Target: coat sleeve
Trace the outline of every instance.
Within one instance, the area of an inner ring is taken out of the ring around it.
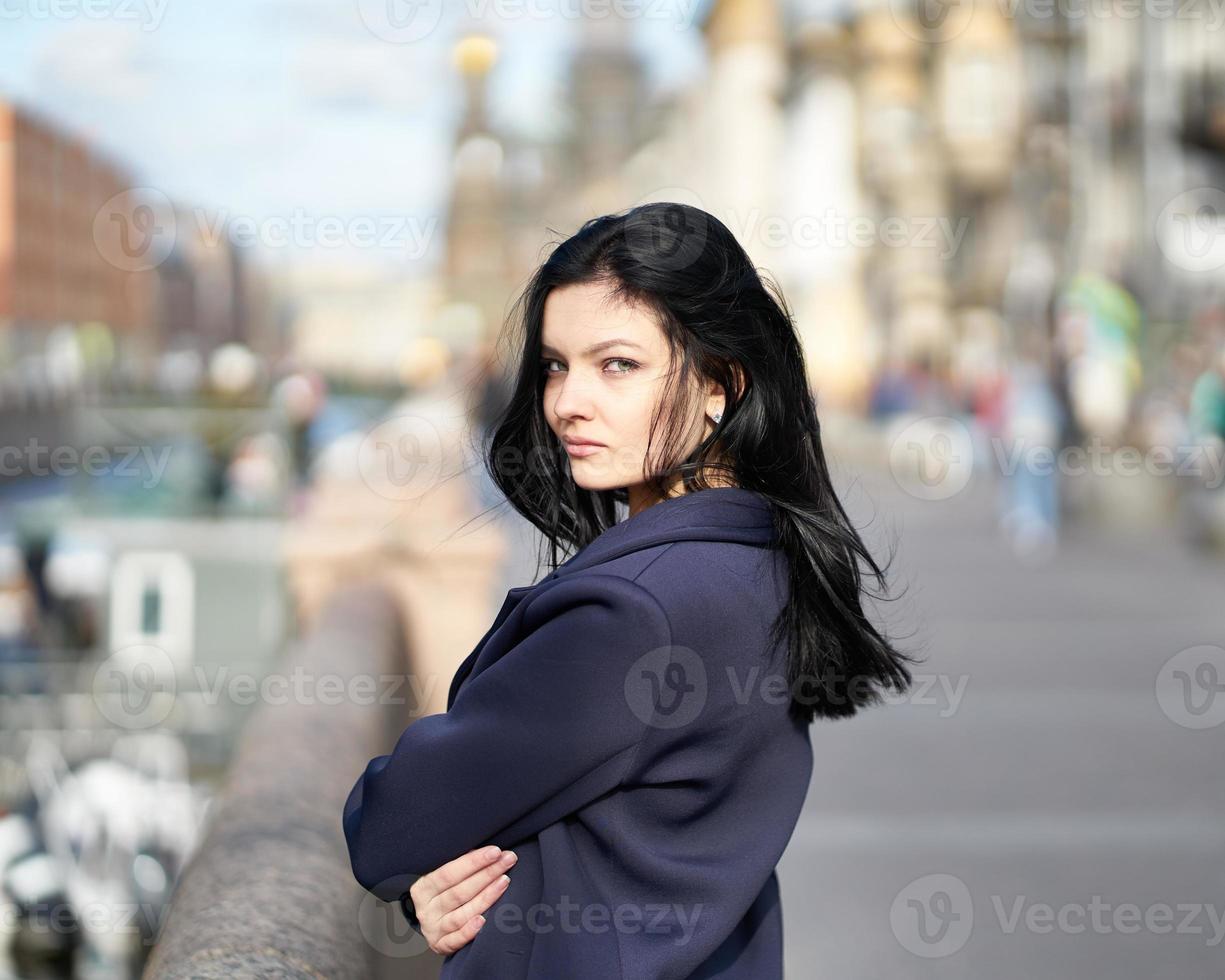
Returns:
[[[363,887],[388,903],[398,901],[415,879],[477,847],[492,843],[505,847],[531,836],[619,785],[652,721],[654,687],[646,673],[661,673],[670,658],[671,632],[666,614],[652,594],[630,580],[612,575],[590,574],[559,582],[531,599],[524,611],[524,638],[491,665],[465,681],[447,712],[418,718],[403,731],[390,754],[373,758],[350,792],[343,811],[343,826],[353,873]]]

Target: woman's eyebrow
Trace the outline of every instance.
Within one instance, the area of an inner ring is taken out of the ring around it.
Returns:
[[[582,352],[580,356],[589,356],[619,345],[631,347],[641,350],[646,350],[642,346],[630,340],[620,338],[616,338],[592,345]],[[558,352],[553,348],[547,345],[542,345],[540,352],[551,355],[558,355]]]

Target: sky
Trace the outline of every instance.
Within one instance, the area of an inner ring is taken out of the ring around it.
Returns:
[[[577,14],[593,5],[637,2],[645,14],[632,19],[632,36],[656,91],[685,85],[702,69],[702,48],[694,26],[695,0],[458,0],[366,0],[0,0],[0,95],[34,111],[101,146],[140,186],[155,188],[171,200],[261,222],[291,216],[409,215],[423,227],[445,207],[453,136],[463,93],[451,61],[454,41],[468,30],[483,29],[499,38],[499,58],[490,79],[491,109],[496,126],[545,135],[556,128],[569,58],[578,37]]]

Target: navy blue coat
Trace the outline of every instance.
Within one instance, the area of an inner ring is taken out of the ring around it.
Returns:
[[[770,503],[752,490],[730,487],[698,491],[657,503],[611,527],[535,586],[511,589],[493,625],[453,676],[446,713],[422,717],[406,727],[390,755],[375,757],[354,785],[343,810],[343,826],[354,876],[365,889],[412,912],[406,889],[421,875],[490,842],[519,854],[505,891],[485,913],[486,923],[470,943],[444,960],[443,978],[571,980],[676,980],[713,977],[764,980],[782,977],[782,918],[776,865],[791,837],[808,788],[813,762],[808,726],[789,717],[782,648],[771,648],[767,632],[788,591],[785,558],[775,542]]]

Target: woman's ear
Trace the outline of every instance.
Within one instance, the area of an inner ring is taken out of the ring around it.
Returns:
[[[726,412],[726,397],[723,389],[718,381],[712,381],[708,387],[707,415]],[[733,377],[734,392],[733,399],[738,402],[743,396],[745,392],[745,375],[740,365],[735,362],[728,362],[728,366]]]

